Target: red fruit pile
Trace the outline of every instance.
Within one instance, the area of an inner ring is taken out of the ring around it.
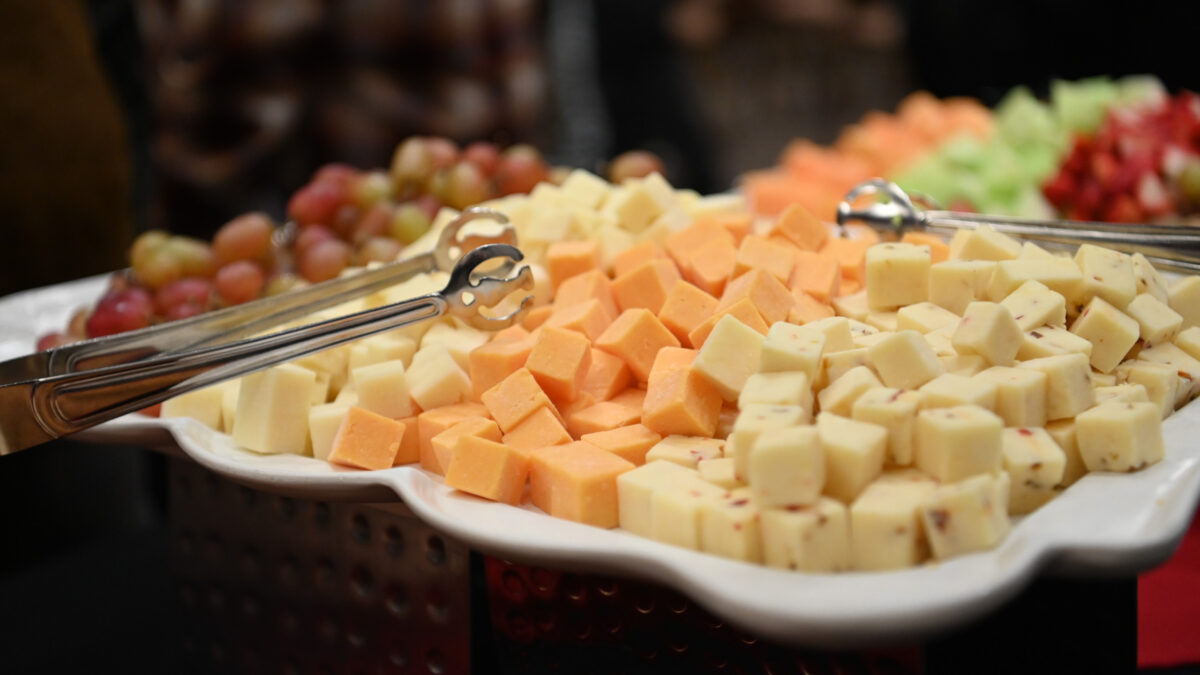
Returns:
[[[1200,205],[1200,95],[1185,92],[1156,104],[1140,107],[1111,109],[1098,131],[1091,137],[1078,136],[1058,173],[1043,185],[1043,195],[1063,216],[1070,219],[1116,222],[1141,222],[1194,213]]]

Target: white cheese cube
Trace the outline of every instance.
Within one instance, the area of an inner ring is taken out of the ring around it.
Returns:
[[[1038,370],[996,366],[978,373],[973,379],[991,381],[996,387],[996,400],[994,410],[1004,421],[1005,427],[1043,427],[1046,422],[1046,374]]]
[[[826,353],[822,358],[822,367],[816,385],[816,389],[823,389],[830,383],[839,379],[852,369],[859,367],[866,367],[875,373],[868,347],[863,347],[831,353]]]
[[[1010,487],[1008,503],[1009,513],[1016,515],[1030,513],[1055,497],[1065,471],[1066,455],[1044,428],[1017,427],[1003,429],[1003,466],[1010,479]]]
[[[690,469],[696,469],[700,461],[722,457],[724,444],[721,440],[681,435],[668,435],[653,446],[647,453],[645,457],[646,463],[662,460],[678,464]]]
[[[840,317],[844,317],[856,320],[861,321],[870,313],[871,308],[868,304],[866,288],[851,294],[838,296],[832,299],[831,303],[836,313]]]
[[[1147,294],[1142,294],[1135,297],[1125,308],[1125,313],[1138,323],[1140,337],[1149,346],[1173,340],[1180,331],[1183,323],[1183,317],[1164,303]]]
[[[996,546],[1007,534],[1011,527],[1006,504],[1009,488],[1007,474],[977,476],[953,484],[940,486],[923,500],[920,506],[921,515],[933,555],[940,560],[968,553],[987,550]]]
[[[898,312],[894,311],[877,311],[869,313],[864,319],[864,322],[869,326],[879,331],[893,332],[897,329],[898,321]],[[856,346],[860,341],[856,339]]]
[[[602,256],[606,264],[610,264],[614,257],[623,251],[634,246],[637,242],[633,235],[617,226],[614,217],[611,223],[597,227],[592,237],[600,244]]]
[[[392,360],[401,360],[406,366],[410,364],[418,346],[417,341],[410,336],[397,332],[389,332],[363,339],[353,343],[349,351],[349,356],[346,366],[347,370],[366,365]]]
[[[1029,259],[1047,259],[1056,257],[1052,253],[1034,243],[1029,241],[1022,242],[1020,253],[1018,259],[1026,260]]]
[[[880,330],[870,325],[858,320],[842,317],[833,317],[827,320],[828,321],[840,319],[845,321],[851,337],[852,344],[843,348],[850,349],[860,346],[859,341],[867,337],[879,334]],[[826,352],[838,351],[835,349],[830,349],[827,342]]]
[[[940,358],[950,356],[957,356],[958,352],[954,347],[952,341],[953,330],[958,326],[954,325],[941,328],[925,334],[924,337],[926,341],[935,354]]]
[[[1108,402],[1151,402],[1145,387],[1139,384],[1124,383],[1116,385],[1094,387],[1096,405]]]
[[[623,473],[617,478],[618,512],[619,525],[623,529],[643,537],[650,538],[652,531],[652,496],[655,491],[684,483],[700,483],[704,482],[696,472],[674,463],[663,461],[649,461],[643,465]]]
[[[1094,404],[1094,392],[1091,385],[1090,368],[1087,357],[1082,354],[1075,353],[1033,359],[1019,364],[1018,368],[1037,370],[1046,374],[1046,420],[1054,420],[1072,417],[1089,408]]]
[[[995,261],[981,260],[949,260],[933,264],[930,269],[929,284],[929,301],[959,316],[971,301],[986,299],[987,287],[996,265]]]
[[[1082,354],[1086,357],[1090,357],[1093,347],[1091,342],[1063,328],[1044,326],[1027,332],[1023,336],[1022,343],[1017,355],[1017,360],[1022,361],[1045,357],[1075,353]]]
[[[1094,370],[1091,372],[1091,379],[1093,387],[1112,386],[1118,384],[1115,372],[1111,373],[1100,373]]]
[[[950,258],[956,260],[983,260],[998,261],[1015,259],[1021,254],[1021,244],[1016,240],[985,225],[972,230],[960,230],[953,238],[950,245]]]
[[[405,373],[404,361],[391,360],[360,367],[351,371],[351,379],[358,394],[358,407],[395,420],[413,415],[412,402]]]
[[[649,227],[652,222],[665,211],[668,205],[661,203],[643,181],[634,179],[625,182],[620,189],[611,191],[603,209],[615,215],[621,228],[636,235]]]
[[[801,371],[807,375],[810,383],[816,380],[820,370],[821,360],[827,339],[823,332],[809,329],[784,322],[777,322],[771,326],[766,337],[763,341],[759,367],[759,372]]]
[[[699,351],[693,363],[693,370],[716,387],[726,401],[736,401],[740,392],[746,381],[759,367],[764,339],[762,335],[731,315],[726,315],[719,320]]]
[[[864,366],[859,366],[851,369],[832,382],[817,394],[819,410],[846,416],[850,415],[854,404],[860,396],[873,387],[879,387],[883,384],[870,369]]]
[[[1124,308],[1133,300],[1137,292],[1136,280],[1130,256],[1113,250],[1089,244],[1081,244],[1073,257],[1083,276],[1083,291],[1079,301],[1088,301],[1093,297],[1100,297],[1118,308]]]
[[[316,375],[312,371],[292,364],[284,364],[242,376],[235,417],[233,442],[254,452],[305,454],[308,439],[307,426],[296,421],[307,419]]]
[[[1063,296],[1068,303],[1075,302],[1083,293],[1083,278],[1079,268],[1073,260],[1064,258],[1055,258],[1048,260],[1011,260],[999,262],[989,283],[988,290],[988,298],[998,303],[1027,281],[1035,280]]]
[[[894,333],[892,332],[875,331],[877,332],[855,335],[854,341],[857,348],[869,348],[882,341]]]
[[[695,550],[701,550],[700,513],[705,504],[712,503],[722,498],[727,493],[723,489],[705,482],[697,476],[694,479],[654,490],[650,499],[651,515],[650,538],[661,542]]]
[[[1175,409],[1180,379],[1175,369],[1165,364],[1139,360],[1132,360],[1119,365],[1115,371],[1119,382],[1141,385],[1145,390],[1149,400],[1160,408],[1162,420],[1167,418]]]
[[[735,460],[731,457],[717,457],[709,459],[702,459],[697,463],[696,468],[700,475],[705,481],[729,491],[746,484],[737,478],[736,473]]]
[[[949,356],[938,356],[946,373],[970,377],[988,368],[991,365],[983,357],[976,354],[964,355],[956,355]]]
[[[756,563],[762,563],[762,543],[760,509],[742,489],[712,500],[702,501],[700,511],[700,533],[701,549],[706,552],[733,559]]]
[[[1022,331],[1028,331],[1044,325],[1051,326],[1065,326],[1066,318],[1066,302],[1063,296],[1036,280],[1030,280],[1023,283],[1006,296],[1000,303],[1009,311],[1020,327]]]
[[[862,328],[866,325],[842,316],[835,316],[822,319],[805,324],[801,328],[801,333],[810,335],[814,332],[818,332],[824,336],[823,353],[830,353],[847,350],[856,348],[853,339],[855,326]],[[772,337],[769,330],[768,338]],[[872,331],[876,330],[865,327]]]
[[[820,496],[825,483],[825,458],[816,427],[809,425],[788,428],[760,435],[754,445],[749,465],[748,484],[755,503],[762,507],[778,507],[814,504]]]
[[[816,505],[809,507],[782,509],[764,509],[760,511],[763,554],[764,563],[770,567],[814,573],[843,571],[851,567],[849,516],[845,505],[833,499],[821,498]]]
[[[942,482],[952,482],[978,474],[998,471],[1001,466],[1003,421],[989,410],[976,406],[960,406],[956,407],[921,410],[918,414],[914,460],[916,467]]]
[[[1007,366],[1012,364],[1022,342],[1022,334],[1019,326],[1007,308],[997,303],[977,301],[968,305],[961,320],[952,336],[952,342],[956,350],[961,354],[976,354],[983,357],[993,365]]]
[[[609,193],[611,187],[609,183],[601,178],[583,169],[573,169],[561,185],[558,193],[562,199],[576,206],[594,211],[601,206]]]
[[[956,325],[960,319],[958,315],[931,302],[926,301],[900,308],[896,314],[896,330],[914,330],[924,335],[942,327]]]
[[[1081,458],[1089,471],[1136,471],[1161,460],[1164,456],[1161,415],[1160,409],[1152,403],[1106,403],[1099,405],[1076,416],[1076,439]]]
[[[223,411],[222,402],[225,390],[217,384],[186,393],[167,400],[162,404],[160,416],[165,418],[170,417],[186,417],[191,418],[212,429],[221,431],[223,427]]]
[[[1200,276],[1183,276],[1170,285],[1168,289],[1168,306],[1183,317],[1183,328],[1200,325]]]
[[[1137,293],[1146,293],[1165,303],[1169,303],[1168,288],[1166,282],[1144,255],[1140,253],[1134,253],[1131,258]]]
[[[873,246],[867,250],[865,258],[865,288],[867,292],[867,304],[873,310],[887,310],[928,300],[929,272],[931,264],[929,247],[902,243],[886,243]]]
[[[881,473],[886,452],[887,440],[887,429],[879,425],[860,421],[823,411],[818,415],[816,425],[821,447],[824,449],[825,463],[824,493],[846,503],[853,501],[864,488]]]
[[[914,331],[900,331],[871,347],[869,353],[872,361],[884,384],[890,387],[905,389],[914,389],[943,373],[943,366],[921,334]]]
[[[1138,360],[1160,363],[1174,368],[1179,379],[1175,405],[1176,409],[1200,392],[1200,361],[1193,357],[1172,343],[1163,343],[1141,350],[1137,355]]]
[[[928,545],[920,515],[920,505],[937,487],[932,480],[910,482],[876,482],[867,487],[850,507],[851,550],[854,569],[862,571],[879,571],[916,566],[928,557]]]
[[[307,424],[313,456],[318,459],[327,460],[332,450],[333,442],[350,406],[346,404],[335,402],[312,406],[309,411]]]
[[[866,391],[857,399],[852,407],[852,419],[881,426],[887,430],[887,460],[891,463],[900,466],[912,465],[915,436],[916,417],[923,396],[920,392],[883,387],[878,387]]]
[[[440,346],[448,351],[458,365],[466,371],[470,370],[469,356],[470,352],[486,343],[490,336],[483,331],[469,327],[459,327],[446,323],[437,323],[428,330],[421,341],[421,348],[431,345]]]
[[[778,406],[758,404],[750,404],[740,411],[725,446],[724,455],[735,460],[736,475],[739,480],[746,481],[749,475],[751,458],[755,444],[762,433],[778,431],[805,423],[807,418],[804,410],[798,406]]]
[[[240,379],[225,381],[218,386],[222,389],[221,409],[222,407],[222,429],[226,434],[233,435],[238,399],[240,392]]]
[[[1172,341],[1175,345],[1194,358],[1200,358],[1200,327],[1196,326],[1192,326],[1180,332]]]
[[[947,408],[968,405],[975,405],[994,412],[998,388],[996,384],[986,379],[981,379],[946,373],[921,386],[919,390],[923,396],[922,409]]]
[[[405,375],[411,397],[424,411],[466,400],[471,395],[472,387],[468,375],[458,364],[446,349],[436,345],[431,345],[418,351]]]
[[[795,405],[805,410],[807,415],[811,418],[813,403],[813,395],[810,378],[803,372],[772,372],[770,373],[756,373],[748,378],[744,387],[738,398],[738,407],[743,408],[754,403],[774,405]]]
[[[1063,477],[1059,487],[1066,488],[1073,484],[1086,474],[1088,470],[1080,455],[1076,438],[1075,419],[1065,419],[1048,423],[1045,428],[1047,432],[1063,452],[1065,461]]]

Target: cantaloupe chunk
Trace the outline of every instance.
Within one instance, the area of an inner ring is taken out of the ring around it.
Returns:
[[[687,281],[679,280],[671,289],[657,315],[659,319],[684,346],[691,346],[688,334],[715,313],[718,303],[717,299]]]
[[[637,308],[644,308],[656,313],[661,309],[670,289],[681,277],[678,269],[672,261],[667,259],[654,259],[614,279],[612,283],[612,292],[618,307],[621,311]]]
[[[560,241],[551,243],[546,252],[545,263],[552,288],[557,289],[565,279],[602,267],[601,253],[599,244],[592,239],[582,241]]]
[[[717,388],[693,371],[692,365],[698,353],[695,349],[665,348],[660,351],[651,373],[641,412],[641,422],[655,432],[664,436],[679,434],[711,437],[715,432],[722,405],[722,398]]]
[[[460,437],[469,435],[476,436],[497,442],[501,442],[502,436],[499,426],[492,420],[482,416],[469,416],[455,423],[431,438],[428,451],[422,452],[420,456],[421,467],[436,474],[444,474],[453,452],[455,445]]]
[[[525,337],[510,339],[496,339],[472,351],[469,357],[472,386],[474,399],[478,400],[482,394],[519,368],[524,367],[534,344],[534,340],[526,333]]]
[[[529,459],[526,453],[518,449],[475,436],[467,436],[458,439],[445,474],[445,481],[448,486],[492,500],[515,505],[520,503],[529,471]]]
[[[481,395],[481,399],[484,406],[503,431],[507,433],[511,431],[540,407],[552,405],[551,401],[538,384],[532,373],[526,368],[520,368]]]
[[[688,339],[692,346],[697,349],[703,346],[716,324],[725,316],[732,316],[764,336],[770,328],[758,310],[749,298],[742,298],[725,309],[719,310],[689,333]]]
[[[508,433],[503,435],[502,440],[504,444],[525,452],[545,447],[570,443],[573,439],[553,411],[547,407],[542,407],[530,415]]]
[[[729,282],[717,306],[718,313],[742,299],[749,299],[762,316],[768,326],[776,322],[786,320],[789,309],[794,305],[795,301],[787,286],[772,274],[759,269],[754,269]]]
[[[647,381],[649,373],[659,349],[666,347],[679,347],[680,343],[674,336],[650,310],[643,308],[637,308],[624,311],[595,342],[595,347],[621,358],[629,367],[637,380],[641,382]]]
[[[684,278],[706,292],[715,297],[721,295],[736,265],[737,249],[724,239],[715,238],[702,244],[692,251],[689,265],[684,272]]]
[[[738,249],[733,276],[737,277],[753,269],[757,269],[767,272],[784,284],[788,283],[796,261],[795,254],[796,248],[792,245],[786,245],[771,241],[764,237],[756,235],[748,235],[742,242]]]
[[[796,291],[801,291],[823,302],[827,303],[836,297],[841,277],[840,265],[836,259],[828,255],[806,250],[797,250],[795,254],[795,260],[792,273],[787,282],[794,295]]]
[[[797,247],[812,251],[820,251],[829,238],[828,228],[800,204],[792,204],[779,215],[772,228],[772,232],[781,234],[793,242]]]
[[[609,451],[638,466],[644,465],[646,453],[661,440],[662,436],[644,425],[639,423],[603,431],[595,432],[582,435],[580,440],[591,444],[603,450]]]
[[[591,359],[591,344],[587,338],[575,332],[547,326],[543,328],[536,340],[525,365],[543,391],[554,401],[572,401],[576,399],[582,387]]]
[[[602,401],[574,412],[567,416],[567,428],[573,438],[580,438],[584,435],[630,425],[641,421],[642,411],[640,407],[612,401]]]
[[[593,270],[565,280],[556,291],[553,305],[555,310],[567,308],[591,299],[596,299],[601,303],[611,316],[615,317],[620,313],[613,296],[612,284],[608,277],[600,270]]]
[[[620,276],[645,263],[658,258],[666,257],[666,252],[658,242],[651,240],[647,240],[623,250],[612,258],[611,263],[612,272],[614,276]]]
[[[612,453],[585,442],[578,441],[571,444],[540,449],[530,452],[530,477],[531,499],[536,506],[550,515],[603,528],[617,527],[618,521],[617,476],[634,468],[634,464]]]
[[[594,340],[610,325],[617,315],[611,313],[600,300],[593,298],[575,304],[563,306],[556,306],[544,323],[542,327],[554,327],[574,331],[584,336],[589,340]]]
[[[348,409],[335,437],[329,457],[329,462],[371,470],[390,468],[398,451],[406,427],[403,423],[354,406]]]

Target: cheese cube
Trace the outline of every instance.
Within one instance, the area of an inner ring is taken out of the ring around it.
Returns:
[[[1167,284],[1163,278],[1142,253],[1134,253],[1131,259],[1134,274],[1137,293],[1146,293],[1151,295],[1161,302],[1169,304],[1169,296]]]
[[[791,307],[795,304],[795,299],[785,284],[769,273],[762,270],[755,269],[733,279],[728,284],[721,295],[716,311],[720,312],[743,300],[749,300],[768,325],[785,320]]]
[[[986,299],[987,286],[995,267],[995,261],[975,260],[950,260],[933,264],[930,269],[929,282],[929,301],[955,314],[960,314],[971,301]]]
[[[651,311],[643,308],[625,310],[595,341],[595,347],[620,358],[629,366],[638,382],[646,382],[658,351],[664,347],[680,347],[679,342]],[[755,354],[755,365],[758,360]]]
[[[855,325],[860,330],[875,332],[875,330],[861,323],[842,316],[836,316],[815,321],[802,326],[802,332],[806,333],[819,332],[825,337],[824,348],[824,353],[831,353],[856,348],[853,339],[855,332]]]
[[[475,415],[462,418],[431,437],[429,444],[419,447],[419,460],[423,469],[443,476],[453,456],[457,441],[464,436],[474,436],[499,443],[502,439],[502,432],[494,421],[482,416]]]
[[[445,482],[447,486],[491,500],[514,505],[521,503],[529,471],[529,458],[525,452],[478,436],[466,435],[458,438],[445,473]]]
[[[1200,392],[1200,361],[1190,355],[1172,343],[1164,343],[1141,350],[1136,357],[1141,360],[1164,364],[1175,369],[1179,378],[1176,401],[1177,408]]]
[[[811,418],[813,403],[813,393],[809,376],[803,372],[783,372],[755,373],[749,377],[737,401],[739,408],[755,403],[775,405],[794,405],[803,408]]]
[[[1034,243],[1029,241],[1022,242],[1021,251],[1017,259],[1046,259],[1056,257],[1052,253]]]
[[[809,328],[810,324],[803,327],[783,322],[777,322],[771,326],[762,344],[759,372],[801,371],[808,376],[810,382],[815,381],[818,375],[827,340],[825,332]],[[847,329],[847,340],[850,335]]]
[[[864,347],[831,353],[827,353],[822,356],[822,364],[815,387],[818,390],[824,389],[830,383],[839,379],[851,370],[861,366],[867,367],[875,375],[875,371],[868,347]]]
[[[726,401],[736,401],[741,390],[749,376],[756,372],[761,359],[763,336],[731,316],[726,316],[718,321],[699,352],[694,363],[695,371],[714,385]]]
[[[1175,345],[1194,358],[1200,358],[1200,327],[1194,326],[1181,331],[1172,341]]]
[[[1183,276],[1169,286],[1168,291],[1168,304],[1170,308],[1182,316],[1184,328],[1200,325],[1200,277],[1194,276]]]
[[[531,502],[550,515],[603,528],[612,528],[618,525],[617,479],[622,473],[634,469],[634,465],[613,454],[582,442],[566,445],[554,446],[533,451],[529,454],[530,460],[529,472]]]
[[[706,552],[737,560],[758,563],[762,563],[762,550],[760,516],[760,508],[748,497],[740,491],[711,500],[702,501],[700,508],[700,535],[701,549]]]
[[[214,385],[180,395],[165,401],[162,405],[160,417],[189,417],[214,430],[222,431],[222,405],[224,390],[220,385]]]
[[[633,424],[626,426],[582,435],[580,439],[604,450],[611,452],[636,465],[640,466],[645,463],[645,458],[649,450],[660,441],[663,437],[641,424]]]
[[[882,426],[824,412],[818,415],[816,424],[820,443],[825,455],[825,494],[847,503],[853,501],[864,488],[881,473],[887,446],[887,429]]]
[[[465,400],[473,391],[468,375],[457,363],[448,350],[437,345],[431,345],[417,352],[405,374],[405,378],[412,398],[423,410],[449,405]]]
[[[928,548],[919,510],[921,504],[937,487],[932,480],[903,482],[875,482],[868,486],[849,508],[853,568],[862,571],[879,571],[904,568],[918,564],[928,557]]]
[[[646,463],[662,460],[672,462],[691,469],[695,469],[700,461],[707,459],[722,457],[724,443],[716,439],[682,435],[668,435],[658,442],[648,450],[645,456]]]
[[[1021,254],[1021,244],[1010,236],[997,232],[989,226],[984,225],[971,230],[960,230],[952,240],[950,255],[951,259],[966,260],[983,260],[998,261],[1015,259]]]
[[[816,502],[820,495],[825,482],[825,458],[816,427],[810,426],[797,426],[760,435],[754,445],[749,465],[748,484],[755,503],[762,507],[779,507],[793,505],[810,505]]]
[[[334,437],[328,458],[329,462],[370,470],[378,470],[392,467],[405,431],[405,424],[357,407],[349,407]]]
[[[1091,384],[1090,368],[1087,357],[1082,354],[1075,353],[1034,359],[1019,364],[1019,368],[1038,370],[1046,374],[1046,415],[1048,420],[1062,419],[1072,417],[1086,410],[1094,404],[1094,394]]]
[[[1125,313],[1139,323],[1139,336],[1148,345],[1153,345],[1173,340],[1180,331],[1183,323],[1183,317],[1167,305],[1148,294],[1142,294],[1135,297],[1125,308]]]
[[[609,400],[632,385],[633,377],[632,372],[626,363],[618,357],[603,351],[592,348],[591,353],[591,361],[584,379],[582,389],[584,393],[589,394],[597,401]]]
[[[505,433],[511,432],[514,428],[540,408],[553,406],[551,401],[542,390],[531,373],[525,368],[520,368],[484,393],[481,398],[488,412]]]
[[[1087,469],[1079,453],[1074,419],[1067,419],[1048,423],[1045,428],[1047,432],[1063,452],[1065,460],[1062,482],[1058,484],[1060,488],[1066,488],[1073,484],[1087,473]]]
[[[651,260],[636,268],[614,279],[611,286],[613,295],[618,307],[622,311],[638,308],[644,308],[655,314],[661,310],[671,288],[681,279],[679,271],[675,264],[669,259],[658,258]]]
[[[651,496],[651,525],[650,538],[661,542],[700,551],[702,544],[701,515],[706,505],[713,505],[727,494],[723,489],[705,482],[697,476],[695,480],[656,489]]]
[[[570,443],[573,439],[556,416],[549,407],[544,406],[539,408],[502,436],[502,442],[509,447],[526,452],[545,447]]]
[[[926,334],[930,332],[946,326],[955,325],[960,321],[958,315],[931,302],[926,301],[900,308],[896,314],[896,325],[895,330],[914,330],[922,334]]]
[[[863,365],[852,368],[832,382],[818,393],[817,397],[820,410],[846,416],[851,414],[853,406],[860,396],[872,388],[883,386],[883,384],[870,369]]]
[[[1065,326],[1066,318],[1066,302],[1064,297],[1036,280],[1027,280],[1006,296],[1000,302],[1010,313],[1022,331],[1028,331],[1044,325],[1051,326]]]
[[[996,384],[986,379],[980,379],[947,373],[940,376],[921,386],[919,390],[923,396],[922,405],[923,409],[944,408],[966,405],[975,405],[994,412],[998,388]]]
[[[1098,296],[1091,300],[1071,326],[1071,332],[1088,340],[1093,346],[1089,361],[1095,369],[1103,373],[1111,372],[1124,358],[1137,341],[1140,329],[1137,321],[1122,312],[1102,298]]]
[[[1046,421],[1046,373],[1037,370],[995,366],[977,374],[974,379],[978,381],[988,381],[996,386],[996,395],[994,411],[1003,419],[1006,427],[1043,427]]]
[[[805,411],[798,406],[777,406],[758,404],[750,404],[740,411],[724,448],[724,455],[735,459],[736,474],[739,480],[745,480],[749,477],[750,460],[755,444],[760,435],[766,432],[772,432],[803,424],[807,419]]]
[[[786,208],[775,221],[772,228],[772,232],[781,235],[799,248],[806,250],[818,251],[830,238],[827,226],[805,208],[798,203],[793,203]]]
[[[1076,438],[1081,458],[1089,471],[1137,471],[1164,458],[1164,450],[1160,409],[1152,403],[1123,403],[1111,402],[1098,405],[1076,416]]]
[[[745,482],[737,479],[735,461],[732,457],[718,457],[716,458],[702,460],[698,463],[696,468],[700,475],[705,481],[722,488],[729,490],[745,486]]]
[[[650,538],[652,530],[652,496],[654,492],[679,483],[704,483],[696,472],[674,463],[665,461],[655,461],[620,474],[617,479],[617,488],[619,500],[619,523],[621,528],[640,536]]]
[[[870,313],[871,309],[868,304],[866,290],[865,288],[856,292],[842,295],[833,299],[831,302],[838,316],[861,321]]]
[[[879,425],[887,430],[887,461],[895,465],[906,466],[912,464],[915,435],[915,420],[923,395],[919,392],[882,387],[878,387],[867,391],[858,398],[852,407],[852,419]]]
[[[1091,374],[1091,378],[1093,387],[1112,386],[1118,384],[1115,372],[1106,374],[1097,372],[1093,370]]]
[[[957,326],[948,326],[925,334],[924,337],[929,346],[938,357],[942,359],[959,355],[952,342],[953,329]]]
[[[921,501],[920,508],[921,517],[934,558],[944,559],[968,553],[991,549],[1004,539],[1011,527],[1007,507],[1009,484],[1008,474],[980,475],[953,484],[940,486]]]
[[[683,345],[692,346],[688,335],[715,313],[718,303],[717,299],[686,281],[679,280],[670,289],[657,316],[662,323]]]
[[[593,210],[601,206],[612,188],[607,181],[583,169],[573,169],[559,187],[559,197],[563,200],[585,209]]]
[[[333,448],[333,442],[350,406],[334,402],[312,406],[309,411],[308,418],[308,427],[313,456],[318,459],[327,460]]]
[[[977,301],[969,304],[951,339],[954,347],[958,353],[966,355],[974,354],[984,357],[990,364],[1005,366],[1012,364],[1022,342],[1022,334],[1019,326],[1008,309],[997,303]]]
[[[931,261],[929,248],[912,244],[887,243],[873,246],[867,250],[865,274],[866,279],[867,303],[871,309],[891,309],[927,300],[929,287],[929,273]]]
[[[1091,342],[1063,328],[1044,326],[1025,333],[1016,359],[1022,361],[1052,356],[1078,353],[1090,357],[1093,347]]]
[[[785,284],[789,282],[796,260],[794,246],[775,243],[766,237],[750,234],[744,238],[739,247],[733,277],[737,277],[754,269],[760,269],[771,274]]]
[[[850,521],[846,507],[835,499],[821,498],[814,506],[782,509],[764,509],[760,511],[760,521],[764,563],[770,567],[814,573],[843,571],[851,568]]]
[[[1162,419],[1166,419],[1175,409],[1178,389],[1180,385],[1177,370],[1165,364],[1139,360],[1132,360],[1119,365],[1115,370],[1119,382],[1138,384],[1144,387],[1150,401],[1156,404],[1160,409]]]
[[[471,351],[488,342],[489,337],[487,333],[470,327],[462,326],[457,327],[448,323],[441,322],[433,324],[420,340],[422,349],[430,345],[436,345],[448,351],[455,361],[464,371],[469,370],[470,366],[469,356]],[[406,349],[402,344],[391,347],[393,353],[402,355]],[[368,348],[376,350],[386,356],[390,355],[386,350],[386,346],[372,346]],[[411,363],[411,358],[407,361]]]
[[[554,401],[573,401],[580,395],[591,360],[591,343],[586,337],[575,332],[547,326],[542,328],[531,350],[526,366],[543,391]]]
[[[516,370],[525,366],[534,341],[531,336],[513,340],[493,341],[472,351],[469,357],[469,372],[472,385],[472,397],[478,401],[482,394]]]
[[[715,430],[723,401],[716,388],[694,370],[693,365],[697,354],[695,350],[668,347],[659,351],[650,375],[646,393],[640,410],[642,423],[661,435],[679,434],[705,436],[711,437]]]
[[[313,371],[291,364],[284,364],[242,376],[235,417],[233,443],[255,452],[305,454],[307,442],[307,427],[295,421],[306,419],[311,405],[311,394],[316,378]]]
[[[914,389],[943,373],[943,366],[921,334],[914,331],[899,331],[869,348],[871,360],[886,386],[904,389]]]
[[[359,367],[351,371],[351,380],[358,395],[358,406],[382,416],[397,419],[413,415],[412,400],[408,387],[403,360],[390,360]]]
[[[921,410],[918,414],[914,459],[916,467],[942,482],[952,482],[977,474],[997,471],[1001,468],[1003,422],[996,414],[977,406],[960,406],[956,407]]]
[[[1084,288],[1082,274],[1074,261],[1066,258],[1055,258],[1051,260],[1009,260],[999,262],[989,282],[987,298],[998,303],[1024,283],[1030,280],[1037,280],[1053,291],[1062,294],[1068,302],[1074,302],[1081,297]]]
[[[1010,478],[1009,513],[1016,515],[1030,513],[1057,495],[1057,486],[1062,483],[1066,462],[1066,455],[1044,428],[1017,427],[1003,429],[1003,468]]]
[[[1123,308],[1133,300],[1137,292],[1136,280],[1130,256],[1113,250],[1089,244],[1081,244],[1073,257],[1083,276],[1083,291],[1080,300],[1087,301],[1094,297],[1100,297],[1118,308]]]

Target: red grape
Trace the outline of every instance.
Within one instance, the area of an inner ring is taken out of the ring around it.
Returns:
[[[357,179],[361,172],[356,168],[347,164],[337,163],[328,163],[319,168],[314,174],[311,182],[316,183],[327,182],[344,187],[346,187]]]
[[[233,262],[224,266],[217,272],[214,285],[217,292],[227,304],[240,304],[258,298],[262,291],[265,283],[265,275],[261,267],[253,262],[245,260]]]
[[[184,276],[183,267],[176,255],[164,245],[146,255],[133,270],[133,274],[137,282],[149,288],[154,289],[162,287],[179,279]]]
[[[356,264],[365,265],[370,262],[392,262],[396,260],[403,246],[396,240],[389,237],[371,237],[365,241],[357,253]]]
[[[478,141],[467,146],[463,153],[464,159],[475,165],[485,177],[491,177],[498,167],[500,159],[500,150],[494,143],[483,141]]]
[[[500,194],[505,195],[517,193],[528,193],[540,182],[546,179],[548,173],[547,168],[539,153],[532,146],[524,145],[510,147],[501,158],[495,176],[495,181]]]
[[[100,300],[86,323],[86,330],[88,337],[100,337],[137,329],[148,326],[153,315],[153,304],[149,292],[142,288],[134,286],[124,290],[106,294]]]
[[[337,209],[345,202],[346,192],[344,187],[330,181],[310,183],[299,189],[290,199],[287,208],[288,216],[301,226],[316,224],[330,224]]]
[[[315,244],[324,241],[337,238],[337,235],[330,229],[323,225],[310,225],[300,229],[295,242],[294,247],[295,251],[298,256],[302,256],[306,250]]]
[[[180,236],[174,236],[162,247],[173,255],[180,265],[183,276],[194,277],[211,277],[216,267],[212,251],[207,243],[196,239]]]
[[[425,195],[417,196],[412,202],[422,210],[430,221],[434,219],[442,207],[442,202],[432,195]]]
[[[446,203],[453,208],[461,210],[467,207],[484,201],[487,197],[488,187],[485,177],[478,167],[472,163],[464,161],[457,164],[449,170],[444,196]]]
[[[207,309],[192,302],[185,302],[172,306],[164,315],[164,319],[168,321],[172,321],[186,318],[204,313]]]
[[[167,315],[170,309],[180,304],[193,304],[206,309],[209,303],[213,286],[209,280],[203,278],[189,277],[171,283],[163,287],[156,292],[154,297],[156,308],[160,314]]]
[[[656,155],[647,151],[639,150],[631,150],[619,155],[610,162],[608,172],[608,178],[611,183],[619,184],[630,178],[641,178],[653,173],[664,173],[664,168],[661,159]]]
[[[388,232],[393,215],[393,210],[389,203],[377,203],[366,212],[356,225],[351,238],[354,243],[361,244],[374,237],[381,236]]]
[[[272,236],[274,232],[274,224],[266,214],[259,212],[252,212],[240,216],[228,222],[217,231],[213,238],[212,249],[216,264],[220,266],[238,260],[256,260],[265,262],[270,260]]]
[[[456,144],[452,141],[443,137],[426,137],[424,140],[431,157],[432,169],[436,170],[449,167],[459,160],[459,150]]]
[[[37,340],[36,347],[36,351],[43,351],[70,344],[77,341],[75,337],[62,333],[55,332],[44,335]]]
[[[308,281],[315,283],[334,278],[339,275],[349,262],[351,255],[351,249],[346,243],[336,239],[331,239],[316,243],[299,255],[297,268],[301,276]]]
[[[335,212],[331,220],[328,224],[335,233],[341,238],[345,240],[349,240],[361,216],[361,212],[357,206],[347,203],[338,208]]]

